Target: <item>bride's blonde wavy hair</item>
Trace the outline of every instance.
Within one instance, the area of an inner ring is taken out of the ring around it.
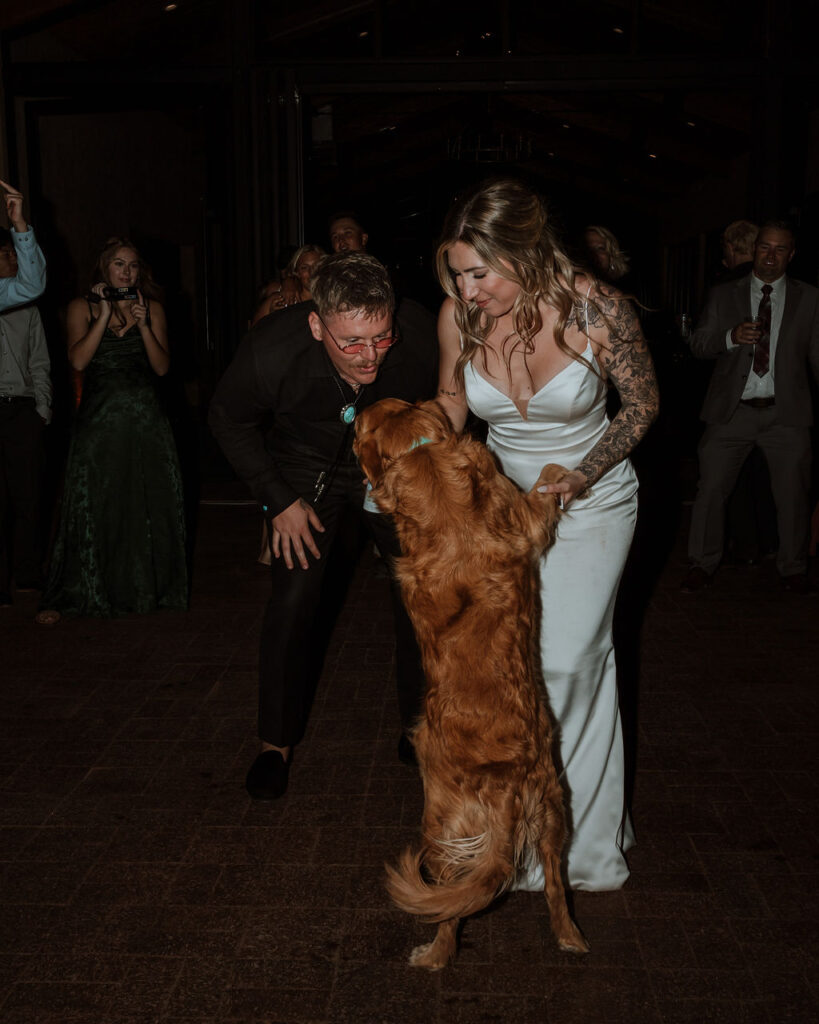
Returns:
[[[534,339],[543,326],[539,305],[540,300],[558,311],[553,335],[559,348],[573,359],[598,372],[588,360],[574,351],[565,341],[565,329],[572,313],[581,309],[586,299],[575,287],[575,277],[580,271],[562,249],[549,223],[545,202],[529,187],[514,179],[501,179],[480,184],[477,189],[456,200],[446,217],[436,254],[436,272],[442,288],[455,302],[455,321],[462,337],[462,349],[455,368],[456,381],[462,387],[464,368],[480,351],[486,368],[486,339],[495,321],[475,305],[462,300],[447,260],[447,252],[458,241],[472,248],[488,268],[521,286],[512,310],[514,331],[502,342],[501,351],[509,373],[512,354],[522,347],[524,359],[534,350]]]

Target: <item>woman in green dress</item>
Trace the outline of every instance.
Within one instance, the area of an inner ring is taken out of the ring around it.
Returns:
[[[60,522],[47,585],[37,620],[51,625],[63,615],[89,615],[105,617],[187,607],[188,587],[182,483],[174,439],[156,392],[156,379],[169,371],[169,355],[165,314],[154,284],[135,247],[125,238],[112,238],[101,252],[89,296],[73,300],[66,311],[69,365],[83,373],[82,393],[68,457]]]

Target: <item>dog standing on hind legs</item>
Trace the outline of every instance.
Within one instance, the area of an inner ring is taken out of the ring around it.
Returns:
[[[387,865],[387,888],[396,905],[439,925],[435,940],[412,951],[411,965],[440,970],[455,955],[459,920],[483,909],[510,886],[531,851],[542,861],[552,927],[561,948],[581,954],[588,946],[568,913],[560,867],[565,828],[562,794],[551,755],[552,731],[538,666],[538,559],[554,540],[559,513],[555,495],[538,493],[537,486],[560,479],[566,470],[554,465],[545,467],[532,491],[526,494],[501,473],[486,447],[468,436],[456,434],[436,401],[414,405],[388,398],[362,411],[357,420],[355,450],[379,508],[393,516],[403,554],[397,567],[404,600],[420,644],[427,681],[425,711],[413,734],[425,793],[421,846],[404,852],[395,868]]]

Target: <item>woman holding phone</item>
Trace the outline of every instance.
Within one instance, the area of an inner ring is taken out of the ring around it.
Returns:
[[[174,440],[155,389],[156,380],[167,373],[170,362],[165,314],[151,275],[132,243],[120,237],[109,239],[99,256],[88,295],[70,302],[66,316],[69,365],[83,373],[82,396],[76,417],[66,471],[60,523],[38,622],[51,625],[63,614],[109,617],[134,612],[187,608],[188,589],[182,483]]]

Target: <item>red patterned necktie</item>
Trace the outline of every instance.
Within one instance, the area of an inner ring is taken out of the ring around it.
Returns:
[[[757,375],[762,376],[768,372],[769,366],[770,333],[771,323],[771,304],[770,297],[772,290],[772,286],[765,283],[762,287],[762,297],[758,310],[761,332],[759,339],[755,344],[753,370]]]

